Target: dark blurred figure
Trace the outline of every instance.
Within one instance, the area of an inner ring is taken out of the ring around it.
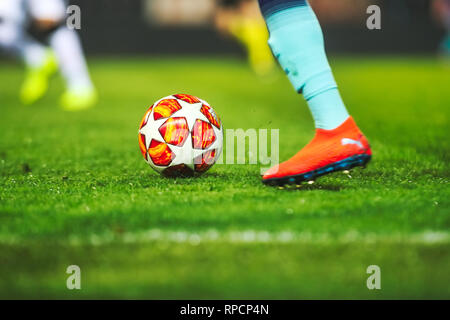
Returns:
[[[432,13],[434,17],[446,30],[446,34],[440,46],[440,51],[445,55],[450,57],[450,0],[434,0],[432,4]]]

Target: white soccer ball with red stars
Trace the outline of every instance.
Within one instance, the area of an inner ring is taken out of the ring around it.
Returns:
[[[162,174],[170,177],[199,175],[205,172],[216,162],[222,151],[223,145],[223,128],[219,118],[211,106],[205,101],[192,95],[182,94],[175,94],[156,101],[146,112],[139,128],[139,145],[144,158],[153,169]]]

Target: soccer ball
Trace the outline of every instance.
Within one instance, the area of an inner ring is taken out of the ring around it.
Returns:
[[[139,127],[139,146],[145,160],[153,169],[162,174],[170,177],[199,175],[205,172],[216,162],[222,151],[223,145],[223,128],[220,120],[210,105],[205,101],[197,97],[185,94],[177,94],[159,99],[146,112]]]

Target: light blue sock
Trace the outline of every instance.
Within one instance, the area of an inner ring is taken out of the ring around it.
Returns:
[[[328,130],[335,129],[348,119],[349,115],[339,93],[338,88],[333,88],[326,91],[321,92],[308,99],[308,105],[313,116],[315,123],[315,127]]]
[[[343,123],[349,116],[340,95],[325,53],[323,35],[320,25],[312,9],[306,1],[290,1],[286,0],[276,1],[259,1],[270,33],[269,45],[297,92],[302,93],[307,101],[314,119],[316,127],[328,130],[334,129]]]

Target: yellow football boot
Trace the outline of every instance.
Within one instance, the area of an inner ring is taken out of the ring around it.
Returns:
[[[235,36],[246,48],[250,65],[255,72],[260,75],[266,75],[272,72],[276,64],[273,55],[267,43],[269,35],[263,19],[259,17],[239,17],[232,19],[232,20],[229,26],[229,32]]]
[[[93,107],[97,103],[98,99],[98,95],[95,89],[91,88],[84,88],[86,89],[71,90],[67,90],[61,97],[60,103],[62,108],[67,111],[79,111],[87,109]]]
[[[45,59],[43,63],[40,67],[27,68],[26,75],[25,79],[21,87],[20,92],[20,99],[23,104],[28,105],[32,104],[44,96],[48,89],[49,81],[50,77],[56,72],[57,68],[57,63],[56,58],[52,51],[48,49]]]

